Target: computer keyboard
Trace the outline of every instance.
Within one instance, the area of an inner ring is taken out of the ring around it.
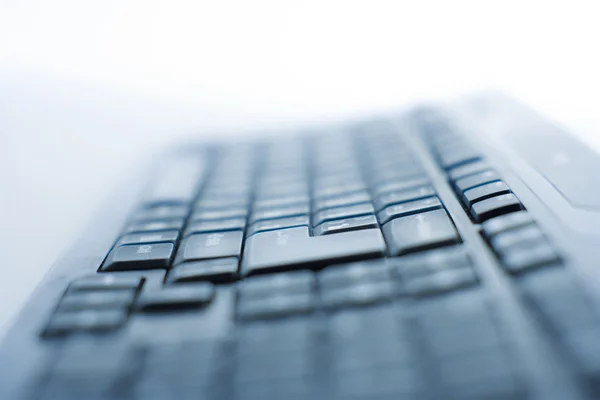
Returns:
[[[237,144],[207,145],[200,153],[193,148],[161,165],[137,207],[133,210],[95,274],[72,277],[64,286],[45,323],[39,325],[39,341],[56,350],[27,389],[27,399],[389,399],[513,399],[540,398],[539,385],[553,386],[551,379],[534,382],[530,368],[548,347],[526,349],[513,323],[507,323],[503,301],[490,286],[508,285],[515,295],[509,302],[521,306],[530,330],[543,332],[545,344],[570,363],[565,375],[573,388],[557,392],[557,398],[571,392],[575,398],[600,396],[600,317],[595,306],[565,263],[565,254],[519,199],[502,175],[476,146],[438,112],[415,112],[409,134],[387,119],[327,128],[308,134]],[[490,274],[482,273],[479,252],[495,262],[505,282],[490,283]],[[481,240],[466,239],[462,231],[466,220]],[[218,330],[205,337],[195,332]],[[451,201],[439,190],[455,194]]]

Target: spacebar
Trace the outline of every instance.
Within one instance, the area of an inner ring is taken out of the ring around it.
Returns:
[[[317,268],[336,263],[383,256],[386,250],[386,244],[379,229],[368,229],[314,237],[310,237],[307,226],[259,233],[254,235],[247,239],[243,256],[241,272],[244,275],[258,274],[305,268]]]

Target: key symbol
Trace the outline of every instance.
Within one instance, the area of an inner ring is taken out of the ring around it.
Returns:
[[[138,246],[136,253],[139,254],[146,254],[151,252],[152,250],[152,245],[142,245]]]

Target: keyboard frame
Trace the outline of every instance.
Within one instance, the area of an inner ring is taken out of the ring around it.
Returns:
[[[564,257],[566,266],[577,274],[596,302],[600,304],[600,281],[594,265],[600,254],[600,246],[596,246],[600,237],[600,226],[594,234],[573,219],[570,224],[556,215],[575,213],[572,206],[539,173],[502,141],[502,132],[509,130],[527,131],[532,128],[559,130],[525,107],[500,95],[486,95],[458,103],[444,104],[438,108],[464,132],[500,174]],[[33,293],[0,346],[0,399],[18,399],[31,397],[32,380],[44,372],[43,364],[55,357],[61,346],[57,341],[40,340],[39,334],[69,282],[76,277],[96,273],[140,196],[145,183],[138,178],[152,166],[142,166],[139,172],[132,174],[132,180],[116,190],[114,195],[102,208],[89,227],[55,263]],[[496,257],[481,236],[479,226],[471,221],[420,137],[416,137],[413,113],[389,116],[407,135],[410,144],[420,157],[425,168],[430,174],[433,185],[453,220],[473,258],[475,266],[485,286],[498,305],[498,315],[505,329],[515,340],[516,351],[522,355],[521,373],[527,374],[534,399],[583,399],[588,398],[580,382],[546,330],[524,304],[511,279],[502,269]],[[215,302],[201,318],[196,316],[138,317],[122,333],[132,340],[152,342],[172,340],[171,329],[194,333],[193,337],[223,338],[233,326],[234,285],[221,285]],[[160,284],[161,271],[150,271],[149,284]],[[169,320],[168,328],[159,329],[161,317]],[[485,138],[478,132],[493,132]]]

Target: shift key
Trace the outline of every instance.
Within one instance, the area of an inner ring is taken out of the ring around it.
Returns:
[[[387,223],[383,227],[383,232],[389,249],[390,255],[395,256],[456,243],[460,241],[460,237],[452,221],[444,209],[436,210],[403,217],[395,219]]]
[[[243,231],[225,231],[221,232],[198,234],[191,235],[185,239],[179,249],[176,257],[175,264],[196,260],[230,257],[235,257],[239,258],[241,252],[243,237]]]

